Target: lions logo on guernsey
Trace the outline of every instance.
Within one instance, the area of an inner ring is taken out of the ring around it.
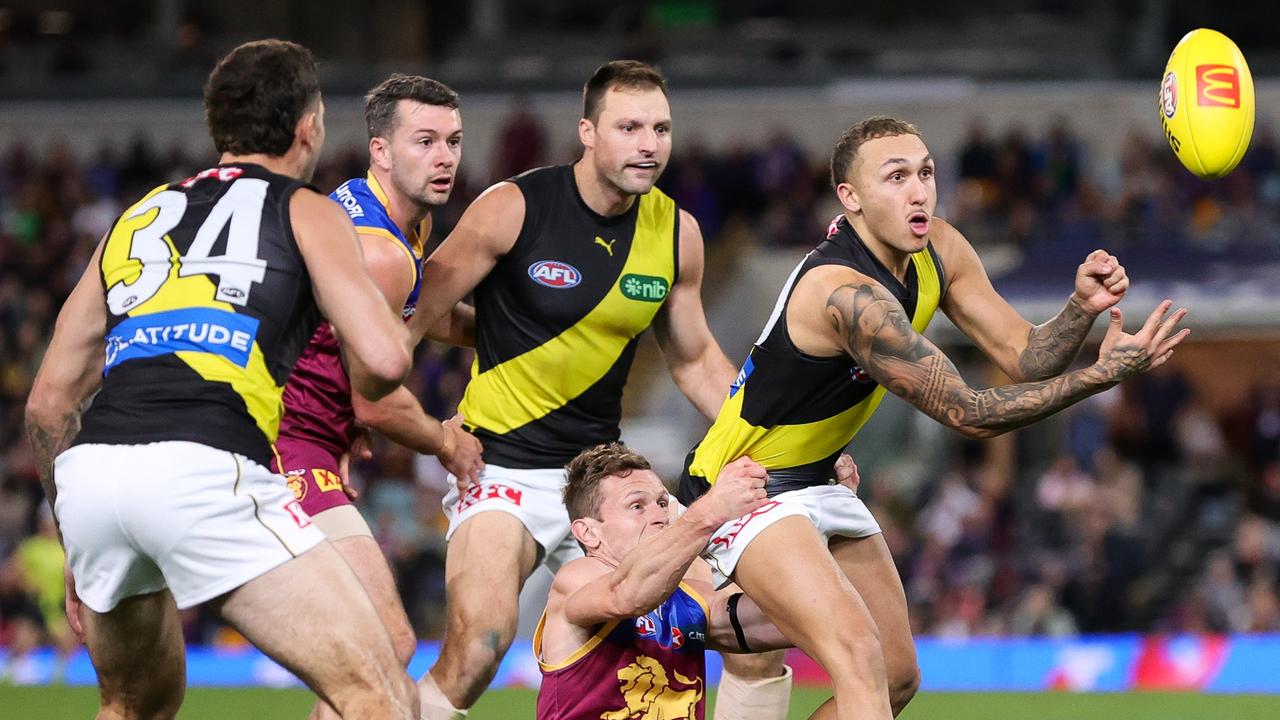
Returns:
[[[358,233],[379,235],[395,242],[403,249],[414,270],[414,283],[401,314],[406,320],[414,314],[421,287],[421,268],[423,256],[423,246],[427,228],[425,219],[408,238],[400,230],[387,211],[387,196],[371,173],[364,178],[357,178],[346,181],[330,194],[331,198],[342,206],[356,227]]]

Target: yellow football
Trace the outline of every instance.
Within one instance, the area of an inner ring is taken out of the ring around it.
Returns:
[[[1232,40],[1216,30],[1200,28],[1187,33],[1175,47],[1166,66],[1160,91],[1159,106],[1162,125],[1167,141],[1183,165],[1196,175],[1206,178],[1221,178],[1237,166],[1247,149],[1253,132],[1255,116],[1255,101],[1253,80],[1242,53]]]

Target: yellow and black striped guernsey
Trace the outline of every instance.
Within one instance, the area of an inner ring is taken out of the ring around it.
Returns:
[[[815,267],[834,264],[847,266],[878,281],[899,300],[918,332],[925,331],[945,291],[942,263],[931,243],[923,250],[912,255],[904,282],[899,280],[877,259],[842,216],[831,224],[827,239],[805,257],[788,278],[765,329],[751,351],[713,425],[701,443],[691,452],[677,494],[686,505],[705,492],[726,464],[745,454],[769,470],[768,495],[834,481],[834,460],[874,412],[885,391],[847,356],[820,358],[802,353],[791,341],[786,322],[786,306],[799,279]]]
[[[583,449],[619,438],[622,393],[640,334],[651,324],[677,277],[678,213],[675,202],[656,188],[640,197],[625,214],[606,218],[590,210],[577,191],[572,165],[535,169],[512,179],[525,197],[525,219],[516,243],[475,290],[477,359],[460,408],[469,427],[484,444],[484,461],[511,468],[547,468],[563,466]]]
[[[267,466],[282,413],[281,394],[297,357],[320,320],[308,273],[294,239],[289,212],[290,197],[307,184],[251,164],[230,164],[208,169],[184,181],[158,187],[123,213],[106,238],[99,263],[108,313],[103,386],[84,415],[75,443],[130,444],[183,440],[241,454]]]

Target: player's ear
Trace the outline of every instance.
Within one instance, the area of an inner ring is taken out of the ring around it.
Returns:
[[[593,149],[595,144],[595,125],[589,118],[581,118],[579,122],[578,131],[580,141],[585,148]]]
[[[295,133],[295,142],[299,142],[305,147],[309,148],[318,153],[323,143],[324,137],[324,130],[322,116],[323,103],[318,98],[315,105],[303,113],[299,120]]]
[[[597,549],[601,544],[601,539],[597,534],[593,524],[588,518],[579,518],[572,521],[571,526],[571,531],[575,539],[587,549],[592,550]]]
[[[376,136],[369,139],[369,151],[371,162],[384,170],[389,170],[391,166],[389,152],[389,144],[386,139]]]
[[[847,182],[841,182],[836,187],[836,194],[843,207],[848,211],[853,213],[857,213],[861,211],[861,203],[857,191],[851,183]]]

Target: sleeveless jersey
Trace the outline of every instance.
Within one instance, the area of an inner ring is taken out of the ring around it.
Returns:
[[[559,664],[542,663],[542,637],[545,613],[535,632],[533,647],[543,676],[537,700],[536,720],[551,720],[661,718],[668,720],[703,720],[705,711],[705,640],[709,615],[704,599],[683,582],[674,594],[655,610],[641,617],[606,623],[584,645]]]
[[[818,358],[802,352],[790,341],[785,311],[793,289],[804,274],[817,267],[834,264],[849,267],[879,282],[901,303],[917,332],[924,333],[943,295],[945,276],[940,258],[931,244],[910,256],[905,282],[899,280],[864,244],[842,215],[829,226],[827,239],[805,257],[792,273],[783,288],[766,327],[749,354],[711,429],[691,454],[677,494],[686,505],[707,490],[725,464],[745,454],[769,470],[768,495],[834,481],[834,461],[876,409],[886,391],[847,356]]]
[[[469,427],[484,444],[484,461],[511,468],[547,468],[563,466],[584,448],[619,439],[622,393],[635,352],[638,335],[650,326],[677,277],[678,211],[675,202],[656,188],[638,199],[625,214],[607,218],[593,212],[580,197],[571,165],[531,170],[511,180],[525,196],[525,221],[514,245],[476,289],[476,360],[460,408]]]
[[[288,207],[293,193],[307,184],[251,164],[227,164],[206,170],[184,181],[158,187],[122,214],[103,245],[100,267],[108,312],[103,386],[84,415],[76,443],[132,444],[181,440],[239,453],[267,466],[282,412],[281,392],[298,354],[320,320],[308,274],[294,238]]]
[[[352,405],[350,380],[343,365],[338,341],[329,322],[322,322],[299,358],[283,394],[285,409],[279,436],[319,446],[338,457],[349,449],[355,419]],[[421,274],[425,221],[407,238],[388,214],[386,194],[371,173],[364,179],[356,178],[343,183],[329,196],[344,207],[359,233],[385,237],[403,250],[414,272],[413,286],[402,311],[406,321],[415,311],[421,287]]]

